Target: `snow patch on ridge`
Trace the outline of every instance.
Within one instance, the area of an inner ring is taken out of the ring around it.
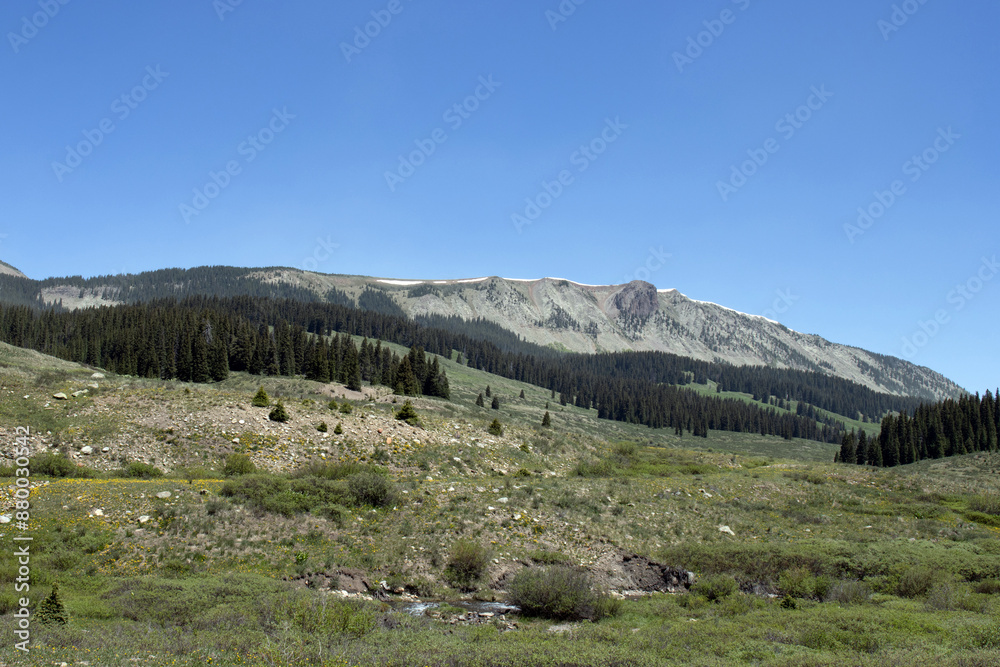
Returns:
[[[422,284],[426,281],[418,280],[400,280],[380,279],[376,279],[376,282],[392,285],[399,286],[409,286]]]

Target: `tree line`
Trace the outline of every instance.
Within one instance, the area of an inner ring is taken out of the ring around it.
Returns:
[[[447,396],[447,380],[436,359],[427,360],[426,353],[452,358],[456,350],[470,367],[550,389],[581,408],[597,410],[598,417],[705,436],[712,429],[830,441],[839,441],[841,426],[734,399],[704,396],[650,377],[602,372],[587,355],[566,355],[553,359],[503,351],[489,341],[479,341],[457,333],[426,327],[405,318],[333,304],[246,296],[226,298],[198,296],[137,304],[59,312],[22,306],[0,307],[0,338],[5,342],[125,374],[200,382],[224,379],[230,370],[260,374],[299,375],[318,380],[334,379],[356,388],[361,380],[387,385],[399,392]],[[385,341],[407,346],[412,351],[400,360],[380,344]],[[350,339],[351,335],[366,338],[359,351]]]
[[[839,462],[884,467],[908,464],[927,459],[935,459],[978,452],[997,452],[998,444],[997,434],[1000,429],[1000,403],[996,395],[987,390],[986,395],[965,395],[958,399],[950,399],[934,404],[920,404],[911,414],[903,413],[885,416],[882,422],[878,438],[869,438],[865,431],[846,433],[842,436],[841,448],[834,459]]]

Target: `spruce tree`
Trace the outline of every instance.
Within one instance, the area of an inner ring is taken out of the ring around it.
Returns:
[[[489,425],[488,430],[489,433],[496,436],[503,436],[503,428],[501,424],[498,419],[494,419],[492,423]]]
[[[492,395],[491,389],[489,385],[487,385],[485,391],[485,396],[487,397],[491,397]]]
[[[491,409],[495,410],[499,410],[500,404],[498,397],[494,396],[491,403]]]
[[[270,399],[263,386],[260,386],[257,392],[252,399],[252,406],[257,407],[268,407],[270,404]]]
[[[551,427],[551,419],[550,414],[547,410],[544,414],[541,425],[546,428]]]
[[[66,612],[58,592],[58,583],[54,583],[50,595],[41,602],[36,613],[36,617],[39,622],[46,625],[63,625],[67,624],[68,620]]]
[[[269,420],[282,423],[289,421],[289,416],[281,400],[279,399],[274,409],[269,413]]]
[[[479,407],[485,407],[484,399],[483,394],[484,393],[480,392],[476,400],[475,404]]]
[[[520,399],[524,399],[525,397],[525,393],[523,389],[520,392],[519,397]]]

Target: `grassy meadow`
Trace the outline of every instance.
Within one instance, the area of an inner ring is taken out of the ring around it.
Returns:
[[[35,612],[57,582],[67,624],[32,623],[30,653],[14,650],[16,561],[9,555],[0,560],[0,663],[10,665],[411,665],[499,667],[509,665],[1000,665],[1000,454],[981,454],[880,470],[831,463],[836,446],[716,431],[701,439],[596,419],[594,412],[560,404],[546,391],[442,361],[451,383],[452,401],[414,399],[419,427],[392,418],[402,401],[330,398],[341,392],[308,381],[240,375],[210,387],[109,376],[80,398],[55,402],[50,395],[85,387],[93,370],[0,346],[0,437],[9,449],[15,426],[30,426],[44,455],[35,456],[31,493],[31,605]],[[600,620],[503,613],[466,622],[457,604],[506,601],[518,573],[546,566],[584,568],[596,592],[614,601]],[[621,562],[636,556],[695,573],[695,584],[687,592],[661,593],[628,589]],[[259,385],[289,408],[290,422],[276,425],[249,402]],[[379,595],[342,594],[338,576],[363,577]],[[14,479],[10,468],[1,471],[0,504],[10,514]],[[435,615],[405,613],[405,606],[417,600],[440,602]],[[487,384],[500,399],[500,411],[473,404]],[[226,462],[249,464],[242,475],[226,474]],[[67,453],[73,465],[58,467],[50,457]],[[502,436],[487,432],[494,417],[504,425]],[[540,426],[547,401],[553,427]],[[0,527],[9,547],[12,523]]]

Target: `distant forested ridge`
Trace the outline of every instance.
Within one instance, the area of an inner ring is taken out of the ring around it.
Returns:
[[[843,434],[837,460],[841,462],[886,467],[908,464],[927,459],[935,459],[979,452],[997,452],[1000,426],[1000,402],[995,394],[987,391],[984,396],[966,395],[957,400],[950,399],[931,405],[921,404],[909,414],[888,415],[883,419],[879,437],[869,439],[865,432]]]
[[[124,374],[201,382],[221,379],[231,370],[259,374],[292,375],[350,383],[355,377],[352,360],[357,356],[361,380],[414,392],[405,367],[415,374],[422,393],[444,394],[426,379],[434,376],[435,360],[421,364],[417,350],[450,358],[457,349],[470,367],[550,389],[566,402],[598,412],[599,417],[706,436],[711,429],[839,442],[843,426],[829,417],[820,419],[742,400],[702,395],[677,386],[718,371],[726,382],[744,381],[783,392],[810,392],[815,404],[839,404],[853,414],[906,402],[910,399],[881,395],[869,396],[855,384],[823,375],[746,367],[742,370],[661,353],[622,353],[591,355],[538,356],[501,349],[498,345],[453,331],[425,326],[406,318],[337,304],[247,296],[225,298],[199,296],[66,312],[23,305],[0,307],[0,338],[5,342]],[[380,346],[382,340],[412,348],[409,356],[397,360]],[[356,349],[346,334],[377,341]],[[752,379],[754,371],[765,371],[759,379]]]

